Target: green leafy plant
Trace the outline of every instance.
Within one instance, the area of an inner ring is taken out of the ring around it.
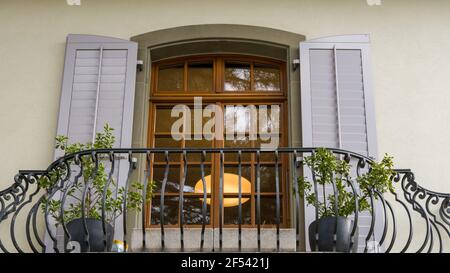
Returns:
[[[126,189],[123,187],[117,187],[117,183],[113,176],[109,180],[109,171],[106,163],[110,162],[107,154],[98,155],[98,162],[97,166],[91,155],[81,156],[79,164],[83,169],[79,182],[71,184],[68,180],[62,186],[63,191],[67,190],[67,201],[65,206],[63,215],[65,223],[78,218],[82,218],[82,211],[83,191],[87,186],[84,202],[84,212],[86,218],[102,219],[103,197],[105,200],[105,217],[107,222],[111,223],[123,213],[125,199],[124,198],[124,193]],[[84,150],[97,149],[107,149],[113,147],[115,140],[113,133],[113,129],[106,123],[103,132],[97,132],[94,143],[77,143],[69,144],[69,139],[65,136],[56,136],[56,148],[62,150],[65,155],[79,152]],[[48,176],[41,177],[38,182],[40,187],[45,189],[50,193],[59,188],[61,182],[67,174],[67,166],[63,165],[57,167],[50,171]],[[140,211],[143,201],[142,194],[144,190],[144,185],[139,182],[132,182],[127,193],[126,200],[126,209]],[[57,224],[62,224],[61,208],[62,204],[62,199],[44,199],[41,207],[44,212],[47,206],[50,215],[55,219]],[[152,198],[156,185],[152,180],[147,184],[146,203]],[[73,166],[77,165],[74,159],[67,161],[68,164]],[[72,172],[72,182],[74,176]]]
[[[355,198],[358,202],[358,211],[370,211],[371,207],[368,199],[371,193],[378,200],[378,196],[373,192],[378,192],[382,194],[388,191],[394,192],[391,178],[394,173],[393,168],[393,157],[385,155],[379,163],[375,162],[370,166],[370,170],[356,178],[359,189],[355,195],[350,188],[350,164],[344,160],[340,159],[330,151],[325,148],[318,148],[311,156],[305,157],[304,164],[309,167],[318,187],[322,187],[324,193],[326,185],[333,186],[333,180],[335,184],[338,200],[336,201],[333,189],[330,194],[323,194],[316,196],[313,179],[308,179],[304,176],[298,177],[298,188],[300,196],[310,205],[314,206],[318,209],[319,217],[333,216],[338,216],[347,217],[356,211]],[[335,208],[337,206],[337,215]]]

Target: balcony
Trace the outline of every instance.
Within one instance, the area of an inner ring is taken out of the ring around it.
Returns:
[[[110,251],[112,238],[123,239],[123,250],[132,252],[197,251],[284,251],[295,252],[319,250],[319,228],[307,230],[310,222],[319,219],[323,213],[318,206],[305,206],[303,195],[298,183],[300,176],[311,179],[313,195],[331,208],[327,215],[339,215],[340,187],[344,187],[347,197],[354,201],[353,211],[348,212],[350,244],[349,248],[359,252],[450,252],[450,194],[434,192],[420,186],[410,169],[395,169],[390,178],[394,190],[383,193],[375,188],[369,188],[363,202],[369,206],[366,211],[360,211],[362,199],[355,198],[361,190],[360,178],[373,171],[373,160],[353,152],[337,149],[326,149],[335,157],[349,165],[348,175],[340,177],[341,185],[334,176],[330,185],[321,184],[306,159],[317,153],[318,148],[279,148],[275,150],[265,150],[257,148],[179,148],[126,149],[120,148],[87,150],[67,155],[56,160],[45,170],[19,171],[10,187],[0,192],[0,248],[2,252],[53,252]],[[268,181],[275,192],[267,194],[262,188],[268,164],[273,168],[273,175]],[[180,175],[176,182],[171,178],[174,158],[180,158]],[[200,172],[195,184],[187,182],[193,164]],[[336,245],[339,221],[334,221],[332,252],[337,250]],[[217,159],[217,171],[207,171],[213,157]],[[161,179],[153,178],[158,160],[162,175]],[[245,173],[246,159],[251,157],[250,172]],[[93,219],[97,222],[96,234],[92,233]],[[95,188],[101,194],[90,197]],[[78,221],[78,229],[73,230],[74,220]]]

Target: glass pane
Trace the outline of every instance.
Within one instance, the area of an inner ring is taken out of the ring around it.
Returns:
[[[262,225],[266,224],[270,224],[275,225],[276,223],[276,198],[274,197],[261,196],[261,223]],[[282,199],[280,196],[280,225],[283,221],[282,216]],[[255,208],[255,216],[256,214],[256,206]]]
[[[236,119],[235,120],[235,130],[237,134],[244,133],[248,133],[250,128],[250,111],[248,111],[246,107],[242,107],[238,106],[234,108],[234,110]]]
[[[235,134],[235,121],[236,111],[234,106],[226,106],[225,108],[224,121],[224,125],[225,129],[224,134],[233,135]]]
[[[172,108],[158,108],[157,107],[156,112],[155,132],[159,133],[163,132],[166,133],[170,133],[171,131],[172,124],[176,121],[182,117],[171,117],[171,114]]]
[[[213,91],[213,66],[212,62],[196,62],[188,64],[188,91]]]
[[[257,134],[257,124],[258,110],[256,107],[248,106],[225,106],[225,115],[224,119],[225,127],[225,134],[228,135],[238,134],[242,135],[250,133],[250,129],[253,129],[252,133]]]
[[[181,148],[181,141],[177,141],[175,140],[171,137],[161,137],[157,136],[154,141],[154,147],[157,148]],[[165,162],[165,154],[163,153],[154,153],[154,158],[155,162]],[[169,153],[169,162],[180,161],[180,153],[176,153],[172,152],[174,153]]]
[[[258,139],[255,142],[255,148],[267,148],[272,147],[276,148],[282,146],[281,143],[281,137],[278,135],[263,135],[265,136],[258,135]],[[260,162],[274,162],[275,160],[275,154],[272,150],[267,152],[261,152],[260,155]],[[279,156],[278,161],[281,162],[281,158],[282,154],[279,153]],[[263,136],[264,140],[261,139]],[[255,155],[255,159],[256,161],[256,157]]]
[[[250,166],[246,165],[242,165],[242,177],[246,179],[247,179],[250,183],[252,179],[251,170]],[[226,165],[225,168],[225,173],[235,174],[237,175],[239,170],[239,166],[237,165]],[[228,192],[231,193],[237,193],[237,190],[233,192]]]
[[[248,137],[235,137],[235,139],[233,140],[225,140],[224,142],[224,146],[228,148],[238,148],[251,147],[251,142]],[[229,153],[225,153],[225,161],[229,161],[238,162],[238,153],[236,152],[227,152]],[[241,162],[247,162],[251,160],[251,153],[242,153],[241,158]]]
[[[239,204],[239,200],[238,196],[239,190],[239,181],[238,166],[225,166],[225,169],[223,181],[223,191],[224,195],[223,204],[224,208],[238,206]],[[242,203],[250,203],[250,195],[252,191],[251,174],[251,166],[242,166],[241,183]]]
[[[254,64],[254,80],[255,90],[260,91],[280,91],[280,72],[279,68],[262,64]]]
[[[179,182],[180,170],[179,166],[174,165],[170,165],[169,168],[168,176],[166,184],[165,192],[178,192],[179,190]],[[161,192],[163,179],[164,179],[165,171],[165,166],[161,165],[158,165],[153,167],[153,181],[155,182],[156,186],[155,192]]]
[[[214,132],[214,128],[215,127],[211,128],[211,133],[207,127],[208,131],[204,131],[206,123],[210,121],[212,119],[214,119],[214,114],[210,115],[212,116],[207,116],[205,108],[201,109],[199,108],[195,109],[193,106],[189,106],[190,111],[191,125],[191,133],[192,133],[191,137],[193,138],[195,133],[196,134],[200,134],[200,135],[212,133]]]
[[[157,136],[155,139],[155,147],[168,148],[173,148],[180,147],[181,141],[176,141],[171,137],[167,137]]]
[[[203,193],[202,188],[203,190],[203,186],[201,178],[202,178],[201,173],[201,169],[200,165],[188,165],[188,170],[186,179],[184,187],[184,192],[195,192],[194,188],[200,189],[196,192],[200,193]],[[205,181],[207,185],[206,189],[210,189],[211,183],[211,167],[205,164],[204,169]]]
[[[212,141],[206,140],[207,139],[203,139],[201,140],[186,140],[185,143],[185,147],[188,148],[196,148],[200,149],[205,148],[211,148],[212,146]],[[201,153],[188,153],[187,156],[187,161],[190,162],[200,162],[201,160]],[[210,161],[211,161],[211,153],[206,153],[205,162]]]
[[[240,206],[237,205],[233,206],[224,206],[224,224],[233,224],[238,225],[239,223],[239,207]],[[242,204],[242,224],[251,224],[251,202],[249,198],[242,198],[242,201],[247,200],[249,200],[247,202],[243,203]]]
[[[275,193],[276,191],[276,183],[275,166],[261,165],[260,168],[260,180],[261,192],[270,192]],[[281,183],[282,183],[280,174],[281,170],[281,166],[279,166],[279,189],[281,193]],[[255,169],[255,183],[256,183],[257,171],[256,166]],[[256,185],[255,186],[255,192],[256,190]]]
[[[184,91],[184,64],[180,63],[182,64],[178,64],[163,66],[159,67],[158,76],[158,91]]]
[[[179,198],[177,197],[167,197],[166,195],[164,203],[164,224],[169,224],[174,225],[178,223],[178,216],[179,208],[178,210],[179,205],[178,202]],[[161,210],[160,203],[160,196],[156,195],[152,200],[151,215],[151,224],[160,224],[160,214]]]
[[[184,218],[184,223],[189,224],[196,224],[201,225],[203,222],[203,211],[202,213],[203,205],[203,199],[198,197],[185,197],[184,200],[183,214]],[[206,215],[206,224],[210,224],[210,212],[211,206],[207,204]]]
[[[243,91],[251,89],[250,84],[250,65],[246,63],[236,63],[227,62],[225,65],[225,82],[224,91]]]
[[[281,109],[280,105],[276,104],[272,104],[265,107],[261,107],[261,105],[258,109],[258,116],[259,120],[258,123],[258,127],[259,133],[264,133],[262,134],[270,133],[274,133],[276,134],[280,132],[281,126],[280,128],[281,114]]]

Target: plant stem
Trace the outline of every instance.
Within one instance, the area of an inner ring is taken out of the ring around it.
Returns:
[[[327,215],[327,211],[326,200],[326,195],[325,184],[322,184],[323,188],[323,196],[324,202],[323,200],[324,208],[324,213],[322,214]]]

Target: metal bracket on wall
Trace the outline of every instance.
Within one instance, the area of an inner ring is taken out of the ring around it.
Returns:
[[[144,71],[143,70],[144,61],[142,60],[137,60],[137,70],[140,72]]]
[[[293,68],[294,72],[300,65],[300,59],[295,59],[292,61]]]

